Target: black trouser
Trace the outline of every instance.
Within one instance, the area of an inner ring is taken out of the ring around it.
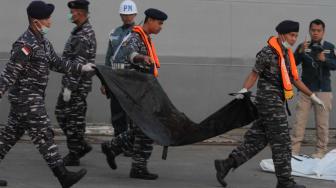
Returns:
[[[119,102],[114,95],[110,95],[110,101],[111,117],[112,125],[114,129],[114,135],[117,136],[122,133],[128,130],[128,118],[126,113],[122,108]]]

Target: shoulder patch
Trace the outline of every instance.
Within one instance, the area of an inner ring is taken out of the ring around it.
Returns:
[[[22,52],[27,56],[29,56],[30,55],[32,50],[31,49],[31,48],[27,46],[23,46],[21,49]]]
[[[19,46],[17,46],[17,47],[13,49],[11,57],[12,60],[16,62],[27,62],[31,56],[32,54],[32,48],[30,46],[23,44]]]

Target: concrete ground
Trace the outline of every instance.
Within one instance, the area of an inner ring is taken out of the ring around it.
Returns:
[[[100,150],[100,145],[94,142],[94,150],[82,160],[82,166],[88,170],[87,176],[80,182],[72,187],[83,188],[156,188],[200,188],[221,187],[215,177],[215,172],[213,164],[214,159],[221,158],[225,158],[234,146],[222,145],[194,145],[181,147],[169,148],[168,159],[165,161],[161,159],[161,155],[162,147],[156,145],[150,161],[149,166],[150,170],[159,174],[159,179],[155,181],[150,181],[131,179],[128,176],[130,168],[130,159],[120,156],[117,160],[118,166],[118,170],[112,170],[108,167],[104,156]],[[35,148],[30,142],[24,141],[19,143],[15,146],[1,163],[0,168],[0,178],[8,180],[8,188],[58,188],[60,186]],[[262,172],[258,165],[261,159],[270,158],[270,150],[267,148],[250,161],[233,172],[228,175],[227,180],[229,184],[228,188],[274,188],[276,183],[274,174]],[[297,182],[307,185],[308,188],[335,188],[336,182],[324,181],[302,178],[296,178]],[[58,140],[61,154],[66,154],[65,142]],[[304,147],[304,153],[309,154],[313,151],[313,147]],[[78,170],[79,168],[73,166],[72,170]]]

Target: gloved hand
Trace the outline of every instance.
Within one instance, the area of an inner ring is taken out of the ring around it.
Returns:
[[[310,97],[313,102],[319,105],[322,110],[326,110],[326,108],[324,102],[322,101],[313,93]]]
[[[237,99],[243,99],[244,97],[244,95],[243,94],[248,92],[249,91],[245,88],[243,88],[239,91],[238,91],[235,97]]]
[[[94,71],[94,67],[96,67],[96,65],[92,63],[88,63],[82,66],[82,72],[93,72]]]
[[[70,101],[71,97],[71,95],[72,91],[67,88],[64,88],[63,93],[63,100],[66,102]]]

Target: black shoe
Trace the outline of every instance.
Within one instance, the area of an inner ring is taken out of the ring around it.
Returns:
[[[215,160],[215,168],[217,172],[216,175],[218,182],[224,187],[228,186],[224,179],[232,168],[233,168],[234,164],[234,160],[232,158],[228,158],[224,160]]]
[[[92,150],[92,148],[89,144],[85,144],[82,150],[77,153],[71,152],[69,152],[63,159],[65,167],[66,166],[79,166],[80,164],[80,158],[84,157],[84,156]]]
[[[278,183],[276,188],[307,188],[303,185],[300,185],[295,182],[291,182],[287,184],[284,184]]]
[[[72,152],[69,152],[63,159],[64,165],[67,166],[78,166],[80,165],[80,161],[76,154]]]
[[[52,169],[52,170],[54,174],[58,179],[63,188],[69,188],[73,185],[77,183],[78,181],[84,177],[87,172],[86,169],[81,169],[81,170],[77,172],[73,172],[69,171],[63,165],[58,167]]]
[[[115,152],[111,151],[113,150],[110,146],[109,148],[109,144],[105,142],[101,144],[101,148],[102,152],[106,155],[106,158],[107,162],[111,169],[115,170],[116,168],[117,170],[117,165],[115,161],[115,156],[116,158]]]
[[[130,172],[130,178],[134,178],[148,180],[155,180],[159,177],[157,176],[159,175],[151,173],[146,169],[136,169],[132,168]]]
[[[3,180],[0,180],[0,186],[3,187],[7,186],[7,181]]]
[[[92,150],[92,146],[86,143],[85,144],[82,150],[80,152],[79,151],[77,155],[79,159],[83,157]]]

